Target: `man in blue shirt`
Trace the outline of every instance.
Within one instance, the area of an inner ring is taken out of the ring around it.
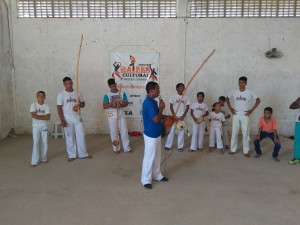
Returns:
[[[160,169],[161,159],[161,138],[162,124],[161,120],[163,116],[162,113],[165,107],[165,103],[161,100],[159,102],[159,106],[154,98],[158,97],[160,93],[159,85],[155,82],[152,81],[147,83],[146,87],[147,95],[146,99],[144,100],[142,113],[144,126],[144,142],[145,146],[142,170],[141,181],[144,187],[148,189],[152,189],[152,178],[157,181],[168,181],[168,178],[164,177],[161,173]]]

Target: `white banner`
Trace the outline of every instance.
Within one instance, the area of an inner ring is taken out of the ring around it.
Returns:
[[[146,94],[145,86],[148,81],[154,81],[159,82],[159,53],[111,53],[111,77],[115,79],[118,86],[122,83],[122,89],[126,94],[128,98],[129,105],[124,110],[125,116],[129,118],[141,118],[142,103],[145,98]]]

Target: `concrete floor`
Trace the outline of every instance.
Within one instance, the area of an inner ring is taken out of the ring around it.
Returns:
[[[262,157],[258,159],[244,157],[241,153],[231,156],[227,154],[221,155],[215,151],[213,153],[199,152],[191,153],[174,151],[172,155],[167,161],[167,175],[171,181],[163,183],[154,182],[152,190],[146,190],[140,183],[141,166],[143,154],[143,139],[139,137],[131,137],[131,145],[135,152],[131,154],[122,153],[117,156],[112,152],[108,135],[95,135],[87,136],[88,150],[95,158],[67,162],[64,140],[49,140],[49,163],[33,168],[29,167],[31,154],[32,140],[30,135],[23,135],[16,138],[7,139],[0,142],[0,225],[7,225],[183,225],[300,225],[300,165],[291,166],[287,164],[292,155],[293,141],[282,137],[281,140],[283,148],[280,154],[281,162],[277,163],[271,159],[271,155],[273,146],[270,141],[264,141],[262,145],[264,152]]]

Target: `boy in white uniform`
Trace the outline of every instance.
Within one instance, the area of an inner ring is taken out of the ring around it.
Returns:
[[[239,89],[234,90],[230,93],[226,99],[227,104],[230,110],[233,115],[232,126],[231,149],[230,154],[235,154],[237,150],[237,144],[239,129],[241,124],[242,131],[243,137],[243,152],[246,157],[250,157],[249,152],[249,141],[250,139],[249,134],[250,132],[249,117],[259,104],[261,100],[256,96],[254,92],[246,88],[247,82],[247,78],[243,76],[239,78]],[[253,107],[250,110],[250,104],[253,98],[256,101]],[[230,104],[232,100],[232,105]]]
[[[184,120],[189,109],[190,102],[187,96],[182,96],[185,89],[185,87],[183,83],[179,83],[176,85],[177,95],[172,96],[169,102],[170,104],[170,109],[172,114],[175,119],[175,120],[184,121]],[[173,125],[167,139],[165,146],[165,150],[170,150],[172,147],[174,137],[175,133],[176,127],[177,126]],[[178,130],[178,142],[177,146],[179,151],[183,151],[184,143],[184,129],[180,129],[182,130]]]
[[[122,108],[126,107],[128,106],[128,102],[126,93],[122,91],[120,94],[114,79],[110,78],[107,82],[110,89],[110,92],[109,92],[104,95],[103,102],[103,108],[107,110],[107,115],[109,124],[110,132],[111,139],[112,141],[117,140],[117,127],[117,109],[118,111],[118,129],[121,135],[121,138],[123,146],[124,152],[132,152],[132,151],[129,145],[128,131],[126,121],[124,117],[124,113]],[[117,154],[120,150],[120,145],[118,145],[118,150],[113,144],[113,151]]]
[[[192,118],[193,118],[193,130],[191,143],[190,150],[192,152],[197,150],[198,149],[202,151],[203,149],[203,142],[205,131],[205,122],[204,118],[208,115],[208,108],[207,104],[203,102],[205,96],[203,92],[198,92],[197,95],[197,101],[192,104],[190,113]],[[198,120],[199,121],[202,120],[199,124]]]
[[[48,121],[50,118],[50,107],[46,104],[44,104],[44,99],[45,101],[46,96],[44,91],[38,91],[36,97],[37,95],[37,102],[31,104],[30,110],[32,118],[32,125],[33,145],[32,158],[31,163],[31,167],[35,167],[36,166],[41,162],[47,162],[48,139]]]
[[[230,114],[229,114],[226,106],[225,105],[226,100],[225,96],[220,96],[219,98],[219,102],[221,106],[221,111],[224,115],[225,119],[225,121],[222,127],[222,137],[223,143],[226,149],[229,149],[229,140],[228,123],[228,119],[230,118]]]
[[[59,93],[57,97],[57,106],[58,114],[60,118],[62,126],[64,127],[68,157],[68,161],[74,161],[77,157],[77,151],[79,158],[93,158],[87,152],[86,147],[86,143],[84,130],[81,117],[78,113],[78,107],[83,108],[85,107],[84,99],[81,93],[79,92],[78,101],[76,93],[73,88],[73,83],[70,77],[66,77],[62,80],[65,87],[65,90]]]
[[[211,112],[209,116],[209,120],[211,125],[210,128],[209,147],[208,153],[209,152],[211,152],[215,146],[215,139],[216,141],[218,150],[219,149],[222,155],[223,153],[224,155],[222,136],[222,125],[224,124],[225,120],[224,114],[221,111],[221,106],[219,102],[216,102],[214,105],[214,111]]]

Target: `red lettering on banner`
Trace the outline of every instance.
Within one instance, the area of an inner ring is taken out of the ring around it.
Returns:
[[[141,73],[140,70],[141,72],[141,67],[137,66],[135,69],[136,74],[137,73]]]
[[[139,74],[143,73],[143,74],[147,73],[145,74],[149,74],[151,73],[151,69],[149,67],[143,66],[139,66],[135,67],[134,71],[133,68],[131,66],[125,67],[126,66],[121,66],[120,68],[120,72],[123,74]]]
[[[132,67],[128,67],[126,72],[130,74],[131,73],[133,72],[131,68]]]

